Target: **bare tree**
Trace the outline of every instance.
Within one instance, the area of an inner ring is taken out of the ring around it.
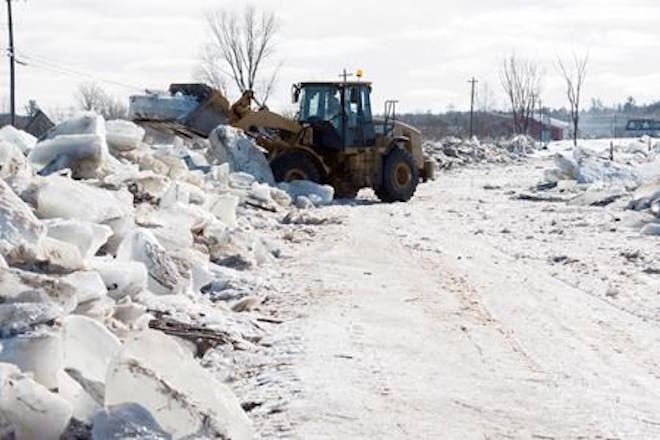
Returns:
[[[84,83],[79,85],[75,96],[77,105],[82,111],[95,111],[99,113],[103,106],[103,102],[105,98],[105,92],[95,83],[90,82],[88,83]]]
[[[247,6],[242,13],[218,10],[208,14],[207,21],[212,37],[210,42],[205,47],[198,71],[202,79],[226,91],[226,78],[235,85],[239,92],[253,91],[257,96],[256,100],[259,105],[265,105],[270,95],[279,72],[280,64],[269,70],[265,66],[273,58],[275,51],[275,41],[278,31],[278,22],[274,13],[259,12],[252,6]]]
[[[515,54],[513,54],[504,58],[503,66],[500,72],[500,77],[503,88],[510,102],[512,110],[514,123],[514,131],[519,134],[528,134],[530,120],[532,119],[536,105],[540,97],[541,84],[543,73],[539,66],[530,60],[517,58]]]
[[[95,83],[84,83],[79,86],[76,95],[77,106],[80,110],[89,111],[93,111],[101,115],[107,120],[122,119],[128,116],[128,107],[118,99],[110,95]]]
[[[573,137],[574,145],[577,146],[577,141],[579,129],[580,109],[582,91],[587,72],[587,68],[589,59],[589,54],[587,53],[582,57],[573,54],[573,66],[567,66],[561,58],[558,58],[558,62],[559,70],[563,77],[566,83],[566,91],[570,109],[570,113],[573,131]]]

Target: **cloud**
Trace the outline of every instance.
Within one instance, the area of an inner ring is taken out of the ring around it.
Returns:
[[[660,63],[654,55],[660,48],[660,33],[656,32],[660,5],[654,0],[611,0],[606,3],[589,0],[548,0],[540,3],[523,0],[500,0],[495,8],[490,0],[469,0],[448,3],[431,0],[391,3],[373,0],[354,1],[337,0],[331,4],[301,0],[254,0],[255,7],[276,11],[281,21],[278,57],[285,61],[272,104],[274,108],[287,105],[290,84],[304,79],[333,79],[344,68],[363,68],[374,83],[374,98],[377,109],[385,98],[399,98],[401,110],[445,110],[450,103],[460,109],[469,106],[468,79],[473,76],[489,84],[501,101],[498,70],[502,56],[512,51],[538,61],[546,70],[544,101],[553,106],[564,105],[563,86],[555,68],[557,57],[590,51],[591,61],[584,97],[599,96],[606,102],[620,101],[633,94],[639,102],[660,99],[655,90]],[[170,82],[192,80],[201,47],[207,37],[203,16],[211,8],[241,6],[227,0],[189,0],[184,4],[160,0],[50,0],[46,2],[15,2],[18,51],[42,60],[28,67],[19,67],[19,102],[35,97],[44,107],[69,105],[79,82],[94,77],[112,93],[125,98],[143,88],[166,88]],[[8,75],[7,63],[0,63],[0,81],[5,82]],[[0,32],[0,48],[7,45],[5,32]],[[89,76],[68,73],[60,67],[83,72]],[[0,101],[6,96],[6,87],[0,83]],[[45,58],[51,63],[50,69],[43,65]]]

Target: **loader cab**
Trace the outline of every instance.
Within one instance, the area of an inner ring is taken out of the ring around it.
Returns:
[[[342,150],[348,147],[354,147],[363,148],[375,145],[375,131],[371,107],[371,84],[366,82],[311,82],[293,85],[293,102],[299,104],[297,119],[300,124],[311,126],[314,131],[314,145],[323,148],[335,150]]]

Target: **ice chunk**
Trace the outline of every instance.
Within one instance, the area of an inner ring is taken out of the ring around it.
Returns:
[[[234,172],[229,175],[229,186],[236,189],[243,189],[247,190],[257,181],[253,175],[243,172]]]
[[[63,320],[63,329],[64,367],[68,369],[77,370],[88,380],[96,382],[105,383],[108,365],[112,357],[117,353],[121,346],[120,341],[101,324],[97,321],[83,316],[70,315]]]
[[[184,117],[197,108],[199,105],[198,101],[192,96],[178,94],[174,95],[164,93],[141,96],[131,96],[129,109],[130,117],[135,120],[144,119],[163,121],[173,121]]]
[[[295,181],[288,183],[280,183],[279,188],[287,192],[292,198],[296,199],[301,196],[304,196],[313,201],[316,201],[315,205],[324,204],[328,204],[332,202],[334,198],[334,188],[328,185],[322,185],[309,181]]]
[[[66,400],[37,383],[10,366],[0,364],[0,413],[14,426],[17,439],[58,440],[65,430],[73,414],[71,406]]]
[[[208,245],[211,258],[214,263],[222,266],[234,268],[238,270],[245,270],[251,268],[257,264],[254,251],[257,246],[258,240],[239,231],[233,231],[218,229],[206,229],[204,235],[208,241]]]
[[[642,229],[641,233],[644,235],[656,236],[660,236],[660,223],[657,223],[653,222],[648,224]]]
[[[190,202],[190,193],[189,188],[185,187],[179,182],[173,182],[165,193],[162,197],[160,201],[160,207],[165,209],[173,207],[176,203],[189,204]]]
[[[0,128],[0,142],[5,142],[18,148],[23,154],[27,155],[32,148],[36,145],[37,139],[28,133],[17,129],[10,124]]]
[[[30,209],[11,189],[4,181],[0,180],[0,255],[7,257],[9,253],[21,245],[34,246],[38,246],[46,232],[46,228],[41,223],[35,216]]]
[[[107,147],[104,138],[98,135],[64,135],[45,140],[37,144],[29,155],[29,159],[36,169],[42,170],[42,174],[51,174],[61,169],[68,168],[72,170],[72,175],[76,178],[92,178],[96,176],[96,172],[107,155],[106,151]],[[57,160],[57,165],[49,166],[52,162]],[[44,169],[48,167],[48,172]]]
[[[649,209],[656,200],[660,200],[660,180],[656,179],[646,183],[636,190],[633,196],[633,201],[629,204],[628,208],[638,211]]]
[[[49,303],[25,303],[14,303],[0,304],[0,338],[4,338],[16,335],[30,331],[37,325],[47,323],[63,316],[62,308],[55,304]]]
[[[34,261],[44,268],[44,270],[50,273],[68,273],[83,269],[84,265],[82,257],[77,247],[69,243],[48,237],[45,237],[42,241],[39,251],[34,257]]]
[[[6,179],[14,175],[21,173],[31,174],[31,167],[27,164],[27,160],[21,151],[17,146],[8,143],[4,141],[0,140],[0,179]]]
[[[299,209],[309,209],[314,207],[314,203],[307,197],[305,196],[298,196],[296,199],[296,207]]]
[[[216,277],[210,271],[207,266],[209,265],[202,266],[204,265],[198,263],[192,265],[192,278],[193,282],[192,287],[193,291],[198,292],[205,286],[206,286],[215,280]]]
[[[274,187],[270,187],[271,197],[277,204],[283,207],[289,207],[293,202],[292,197],[286,192],[278,188]]]
[[[132,211],[132,203],[119,192],[108,191],[66,178],[57,176],[49,176],[39,191],[37,198],[37,214],[40,218],[47,219],[57,218],[68,219],[76,219],[92,223],[102,224],[115,219],[120,219]]]
[[[47,138],[50,139],[63,135],[87,135],[85,134],[97,135],[105,137],[106,133],[105,124],[103,117],[93,112],[82,112],[60,123],[48,132]]]
[[[58,395],[67,401],[72,406],[73,415],[77,420],[88,423],[92,421],[95,413],[100,409],[101,405],[92,398],[83,388],[80,384],[64,371],[58,372]]]
[[[71,284],[62,279],[17,269],[0,269],[0,302],[51,302],[60,306],[65,314],[71,313],[76,308],[77,304],[76,298],[78,293],[75,287]]]
[[[147,288],[147,280],[148,276],[146,266],[139,262],[123,262],[112,259],[104,258],[92,258],[85,261],[89,270],[95,270],[100,274],[107,289],[110,297],[117,300],[127,296],[133,297]]]
[[[274,185],[275,182],[271,168],[263,152],[246,136],[242,130],[227,126],[220,126],[212,132],[209,138],[211,145],[208,152],[209,156],[218,164],[229,163],[231,171],[237,172],[239,171],[248,173],[255,177],[257,181]]]
[[[266,184],[262,184],[255,182],[251,187],[250,191],[249,196],[259,201],[268,203],[272,201],[271,190],[271,186]]]
[[[170,208],[177,203],[203,205],[206,200],[206,196],[202,190],[198,187],[184,182],[173,182],[161,199],[160,204],[160,208]]]
[[[186,155],[184,156],[184,160],[187,164],[190,170],[198,170],[206,172],[210,171],[210,165],[205,155],[201,153],[196,151],[188,150]]]
[[[237,220],[237,210],[240,200],[237,196],[229,194],[223,194],[216,197],[212,203],[210,211],[221,221],[228,227],[234,228],[238,225]]]
[[[92,440],[126,440],[130,439],[143,440],[170,440],[172,436],[165,432],[147,409],[135,403],[127,403],[107,408],[98,413],[94,418],[92,433]]]
[[[126,325],[134,325],[142,316],[146,314],[147,309],[144,305],[133,302],[130,297],[127,297],[117,302],[115,309],[114,317]]]
[[[168,253],[151,232],[145,229],[139,229],[128,235],[120,245],[117,255],[118,261],[133,261],[143,263],[145,266],[149,275],[148,282],[149,289],[153,292],[159,294],[176,294],[181,292],[184,286],[183,280],[180,276],[176,265]]]
[[[34,374],[34,379],[48,389],[56,389],[58,385],[57,375],[63,365],[62,339],[59,333],[47,331],[39,331],[0,340],[0,362],[13,364],[19,367],[23,372],[30,372]]]
[[[76,298],[79,305],[84,303],[102,298],[106,296],[108,292],[103,280],[98,272],[94,271],[78,271],[64,277],[63,280],[75,287],[76,291]]]
[[[144,138],[145,134],[145,130],[132,122],[124,120],[114,120],[106,122],[106,135],[107,141],[110,147],[118,151],[129,151],[138,147]]]
[[[55,219],[43,221],[47,228],[47,235],[58,240],[70,243],[76,246],[79,250],[83,258],[93,257],[98,251],[108,240],[112,236],[113,232],[111,228],[107,226],[71,219]]]
[[[107,296],[99,299],[92,300],[81,304],[76,308],[74,313],[78,315],[84,316],[103,322],[111,318],[115,312],[115,301]]]
[[[196,363],[175,341],[164,334],[152,331],[145,331],[127,338],[123,348],[111,363],[106,384],[106,406],[135,402],[147,408],[166,431],[171,433],[175,439],[187,436],[231,438],[232,440],[253,439],[253,433],[248,419],[237,400],[228,387],[216,381],[213,376]]]
[[[230,172],[229,163],[225,163],[217,166],[212,166],[210,171],[207,175],[207,179],[209,179],[215,186],[224,189],[229,187]]]

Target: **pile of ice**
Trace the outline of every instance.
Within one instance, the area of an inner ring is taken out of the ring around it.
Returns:
[[[163,316],[209,331],[229,332],[235,345],[249,346],[263,329],[219,301],[238,301],[257,284],[280,254],[279,246],[266,238],[263,231],[276,228],[301,196],[320,205],[332,201],[332,189],[301,181],[282,188],[271,186],[272,176],[259,149],[239,131],[221,126],[206,149],[196,150],[179,141],[169,145],[147,145],[144,130],[129,121],[106,121],[88,112],[57,126],[40,143],[13,128],[0,130],[0,438],[56,438],[81,428],[94,438],[252,438],[252,428],[235,395],[193,360],[194,348],[187,342],[150,329]]]
[[[435,159],[440,169],[446,169],[480,163],[510,163],[531,154],[540,147],[531,137],[519,135],[512,139],[483,143],[475,137],[468,141],[453,137],[448,137],[436,142],[425,142],[424,147],[425,153]]]
[[[582,140],[577,148],[565,142],[552,143],[549,147],[552,151],[558,151],[554,156],[554,167],[544,171],[544,180],[539,186],[545,192],[566,192],[567,185],[571,183],[574,196],[569,200],[569,204],[601,207],[610,205],[618,209],[629,209],[643,213],[645,217],[640,219],[645,225],[641,232],[650,235],[660,235],[660,162],[657,158],[657,154],[660,149],[660,144],[648,137],[638,139]]]
[[[557,168],[546,172],[546,180],[574,180],[578,183],[583,184],[605,183],[612,184],[620,184],[633,189],[640,185],[640,177],[634,167],[601,157],[588,150],[578,147],[567,153],[557,153],[554,158],[555,164]]]

